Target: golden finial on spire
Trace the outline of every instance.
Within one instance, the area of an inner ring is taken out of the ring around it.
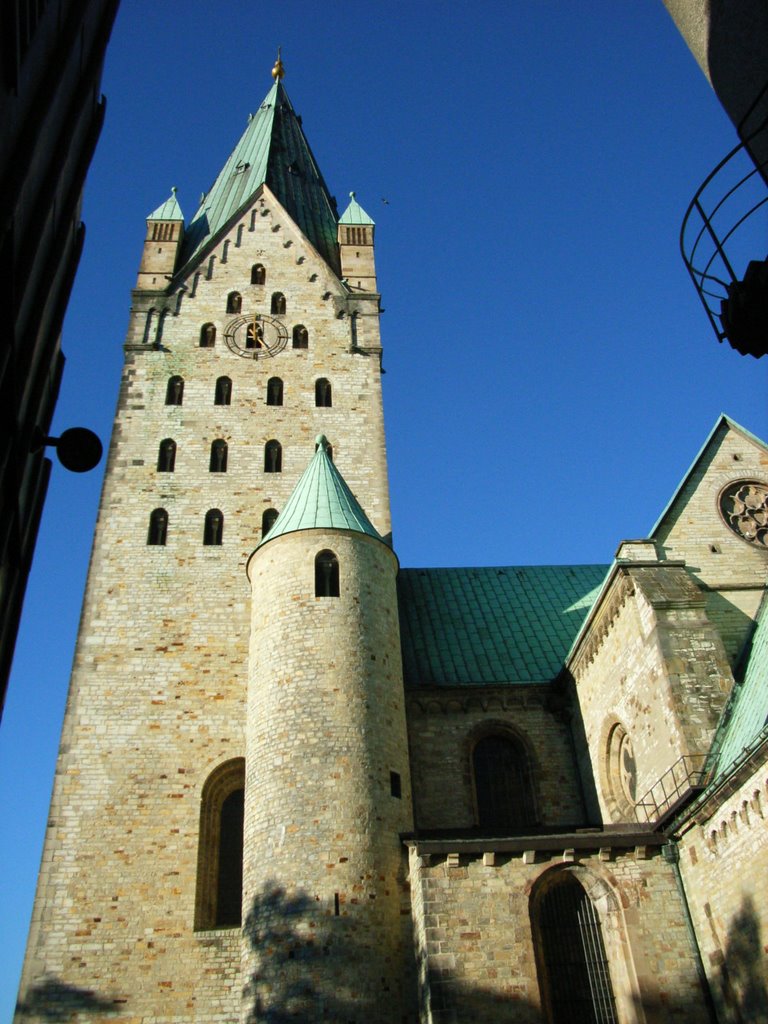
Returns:
[[[284,77],[285,71],[283,63],[281,59],[281,48],[278,47],[277,59],[271,73],[274,80],[276,81],[280,80]]]

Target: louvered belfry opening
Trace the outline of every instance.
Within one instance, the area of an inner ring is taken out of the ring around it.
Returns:
[[[616,1024],[617,1018],[614,998],[600,922],[594,905],[577,879],[571,873],[564,873],[542,896],[539,906],[539,927],[551,1024]]]

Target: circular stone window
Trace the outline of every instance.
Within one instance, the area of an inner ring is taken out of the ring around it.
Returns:
[[[745,542],[768,549],[768,486],[760,481],[740,480],[727,485],[721,493],[718,504],[721,517],[727,526]]]
[[[607,761],[609,786],[620,819],[634,819],[634,812],[637,799],[637,779],[636,764],[631,740],[622,723],[616,723],[610,731],[608,739]]]

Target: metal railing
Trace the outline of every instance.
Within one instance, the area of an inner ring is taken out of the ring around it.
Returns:
[[[765,260],[768,232],[758,228],[752,216],[768,204],[768,118],[764,118],[713,170],[697,191],[684,216],[680,234],[680,246],[683,259],[718,340],[726,339],[740,351],[750,351],[734,341],[728,322],[728,304],[751,263]],[[768,85],[758,97],[742,123],[742,126],[768,95]]]
[[[654,824],[682,804],[691,796],[702,789],[706,780],[705,764],[706,754],[683,755],[654,785],[636,804],[635,810],[638,822]]]

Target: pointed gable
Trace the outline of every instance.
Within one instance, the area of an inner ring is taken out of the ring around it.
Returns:
[[[303,233],[335,272],[339,272],[336,209],[312,153],[302,128],[282,83],[277,80],[256,112],[250,116],[247,127],[191,221],[186,236],[182,262],[187,265],[249,204],[261,186],[266,184]]]
[[[356,194],[354,191],[350,193],[350,202],[339,220],[339,224],[358,225],[375,225],[373,220],[356,200]]]
[[[327,439],[321,434],[317,439],[317,452],[294,489],[286,505],[257,548],[283,534],[310,529],[342,529],[363,533],[378,540],[382,540],[329,456]]]
[[[184,219],[182,211],[176,197],[176,189],[174,186],[171,191],[171,196],[147,217],[148,221],[183,221]]]

